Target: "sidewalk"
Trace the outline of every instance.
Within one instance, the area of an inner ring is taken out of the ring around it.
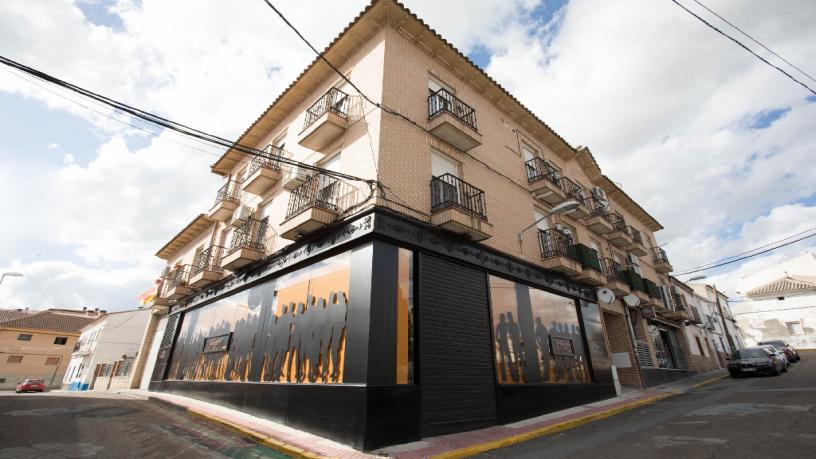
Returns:
[[[468,456],[559,432],[645,405],[671,396],[690,391],[700,386],[728,376],[726,370],[722,369],[686,378],[674,383],[658,386],[642,391],[629,391],[617,397],[548,414],[510,424],[495,426],[479,430],[423,439],[417,442],[384,448],[367,454],[342,444],[238,411],[202,401],[170,394],[137,390],[121,391],[120,393],[153,400],[184,410],[191,414],[231,428],[265,445],[295,457],[309,457],[356,458],[386,456],[401,458],[456,458]]]

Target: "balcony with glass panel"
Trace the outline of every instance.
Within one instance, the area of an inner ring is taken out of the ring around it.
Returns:
[[[218,190],[215,202],[208,215],[211,219],[223,222],[229,220],[232,216],[234,212],[240,205],[240,182],[229,180]]]
[[[331,88],[306,110],[306,115],[303,129],[300,135],[299,144],[316,151],[320,151],[345,133],[348,125],[350,98],[348,94],[336,88]]]
[[[579,259],[573,239],[570,235],[563,232],[557,229],[549,229],[545,230],[539,230],[538,234],[542,260],[545,268],[572,276],[577,276],[583,274],[583,268]]]
[[[492,226],[487,222],[485,196],[483,191],[451,174],[444,174],[438,177],[433,177],[431,181],[431,223],[453,233],[461,235],[475,241],[484,240],[492,236]]]
[[[434,135],[457,148],[463,151],[467,151],[482,144],[482,136],[477,130],[476,113],[474,109],[459,99],[446,89],[442,88],[430,94],[428,98],[428,130]]]

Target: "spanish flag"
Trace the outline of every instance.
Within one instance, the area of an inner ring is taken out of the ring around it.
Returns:
[[[154,283],[154,286],[148,290],[144,292],[138,297],[139,303],[143,307],[152,305],[156,298],[158,293],[159,286],[162,281],[157,279]]]

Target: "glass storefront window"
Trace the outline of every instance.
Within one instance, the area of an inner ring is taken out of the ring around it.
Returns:
[[[414,296],[413,273],[413,253],[406,249],[399,249],[398,254],[397,315],[396,342],[397,340],[396,373],[397,384],[411,384],[415,381],[413,377],[414,347]]]
[[[505,384],[532,383],[581,383],[590,381],[586,349],[575,300],[490,275],[490,289],[494,339],[494,353],[498,383]]]

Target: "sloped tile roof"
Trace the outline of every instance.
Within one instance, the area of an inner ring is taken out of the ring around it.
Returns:
[[[812,290],[816,291],[816,277],[812,276],[785,276],[755,288],[747,292],[745,296],[752,297],[758,297],[777,294],[790,293]]]
[[[6,322],[12,320],[20,318],[25,317],[33,313],[25,310],[11,309],[0,309],[0,323]]]
[[[97,315],[84,315],[70,314],[52,311],[42,311],[23,317],[21,317],[0,323],[0,328],[20,328],[33,329],[79,333],[82,328],[99,318]]]

